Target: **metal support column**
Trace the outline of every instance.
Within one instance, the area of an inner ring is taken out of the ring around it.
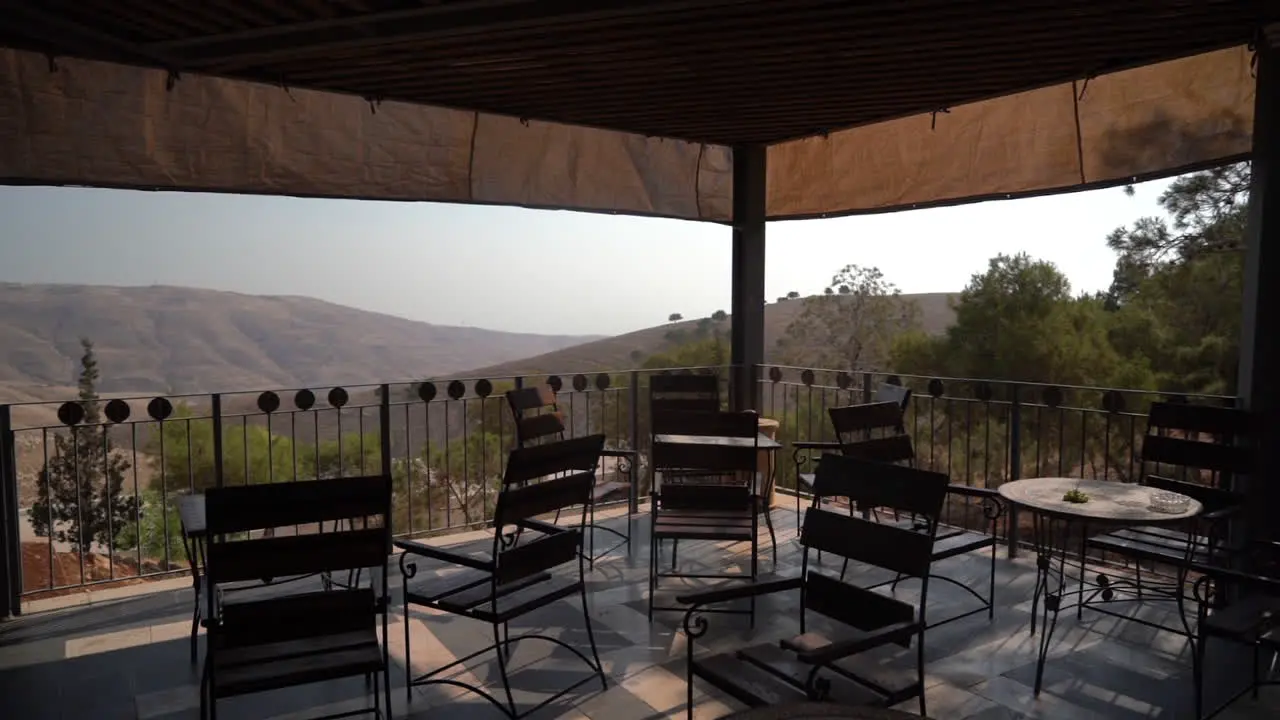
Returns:
[[[16,451],[11,424],[11,409],[8,405],[0,406],[0,619],[20,613],[21,569],[21,557],[19,528],[16,463]]]
[[[1257,75],[1252,156],[1252,178],[1246,235],[1238,394],[1243,406],[1257,414],[1261,435],[1258,439],[1255,472],[1247,487],[1250,499],[1246,530],[1252,538],[1280,539],[1280,528],[1274,521],[1280,502],[1280,428],[1280,327],[1275,307],[1280,307],[1280,25],[1271,25],[1258,41]]]
[[[731,351],[733,379],[731,394],[733,408],[739,410],[756,409],[759,367],[764,361],[766,168],[767,147],[761,145],[735,146],[733,165],[733,217]]]

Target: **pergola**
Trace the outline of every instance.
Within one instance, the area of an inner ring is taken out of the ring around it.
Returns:
[[[1010,0],[927,0],[844,2],[809,0],[269,0],[0,0],[0,183],[499,204],[658,216],[730,224],[733,229],[732,361],[738,369],[735,402],[751,405],[754,367],[763,362],[765,222],[878,212],[1105,187],[1251,158],[1253,170],[1239,396],[1243,405],[1258,411],[1267,433],[1259,448],[1260,479],[1280,474],[1280,432],[1275,428],[1277,327],[1261,309],[1274,303],[1280,220],[1280,181],[1269,181],[1279,162],[1280,4],[1272,0]],[[1280,506],[1280,491],[1255,480],[1256,512]],[[1274,525],[1258,514],[1254,532]]]

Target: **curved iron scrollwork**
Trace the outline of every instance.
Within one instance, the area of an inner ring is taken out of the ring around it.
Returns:
[[[406,552],[401,554],[399,561],[399,566],[402,576],[406,582],[416,576],[417,572],[417,563],[409,559],[411,554]]]
[[[632,457],[628,454],[620,454],[617,459],[615,467],[616,471],[630,476],[633,468],[633,462]]]
[[[804,690],[808,699],[815,702],[824,702],[828,700],[830,696],[831,685],[829,679],[817,675],[822,668],[822,665],[815,665],[807,675]]]
[[[992,496],[985,496],[982,500],[982,511],[984,518],[992,522],[999,520],[1006,512],[1006,505],[999,497],[991,495]]]
[[[709,624],[702,612],[702,605],[693,605],[686,613],[682,623],[682,627],[687,639],[687,644],[690,648],[689,652],[692,653],[692,645],[693,641],[705,635],[709,629]]]

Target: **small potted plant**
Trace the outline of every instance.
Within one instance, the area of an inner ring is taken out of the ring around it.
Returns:
[[[1063,501],[1075,504],[1080,504],[1087,503],[1090,499],[1088,495],[1077,486],[1066,492],[1063,497]]]

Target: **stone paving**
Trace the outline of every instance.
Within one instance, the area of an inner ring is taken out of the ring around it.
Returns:
[[[1034,574],[1028,557],[1008,560],[1002,547],[997,565],[997,606],[994,621],[980,614],[930,630],[926,636],[928,711],[937,720],[1028,718],[1129,720],[1190,717],[1190,667],[1185,641],[1174,634],[1086,611],[1082,621],[1065,611],[1055,634],[1041,697],[1032,697],[1036,645],[1028,630]],[[32,612],[0,626],[0,718],[18,720],[178,720],[198,717],[198,672],[189,659],[190,581],[176,578],[120,593],[98,593],[88,605]],[[597,562],[586,578],[596,639],[610,681],[607,691],[594,681],[533,715],[537,718],[620,720],[686,716],[685,646],[678,613],[660,613],[651,625],[645,616],[648,515],[633,518],[634,542],[629,554],[622,549]],[[439,688],[418,688],[408,701],[404,687],[404,615],[399,603],[401,578],[391,562],[394,606],[389,637],[394,717],[481,720],[503,716],[476,696]],[[219,704],[220,719],[303,718],[363,705],[368,700],[363,679],[355,679],[225,700]],[[408,621],[413,670],[419,673],[476,650],[492,640],[488,625],[414,610]],[[515,702],[525,708],[590,673],[570,652],[531,640],[517,644],[510,663]],[[708,636],[698,641],[698,652],[781,638],[797,631],[796,596],[782,595],[760,602],[756,629],[749,629],[746,617],[714,616]],[[580,603],[573,597],[543,609],[512,626],[512,634],[537,630],[585,649]],[[764,533],[760,568],[765,577],[797,573],[800,560],[792,508],[775,508],[779,558],[775,568]],[[684,567],[746,571],[744,546],[682,542],[680,558]],[[881,679],[912,671],[915,651],[896,648],[868,655],[859,666]],[[937,564],[935,571],[985,588],[988,557],[971,554]],[[1280,717],[1280,693],[1268,688],[1259,702],[1244,698],[1219,717],[1229,720]],[[928,615],[938,619],[972,606],[972,599],[942,583],[931,585]],[[696,683],[694,717],[710,720],[739,708],[736,704]],[[1214,693],[1238,687],[1244,675],[1209,649]],[[463,676],[489,686],[497,676],[496,662],[483,656]],[[479,533],[439,539],[438,543],[486,547]],[[698,586],[692,581],[670,580],[663,594]],[[917,589],[904,582],[897,596],[916,599]],[[425,564],[415,584],[440,576]],[[1159,608],[1133,608],[1133,612],[1161,613]],[[626,518],[616,517],[607,522],[622,528]],[[914,700],[902,708],[915,712]]]

